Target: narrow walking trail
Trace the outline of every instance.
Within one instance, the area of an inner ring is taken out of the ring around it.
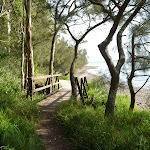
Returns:
[[[42,115],[43,119],[41,124],[39,125],[37,130],[38,134],[42,135],[43,137],[46,148],[46,150],[70,150],[72,149],[71,142],[64,136],[62,132],[57,126],[55,123],[53,116],[55,107],[60,103],[69,100],[69,99],[71,95],[71,88],[70,81],[61,80],[60,82],[61,82],[63,88],[60,91],[49,97],[48,97],[37,104],[41,107],[42,111]]]

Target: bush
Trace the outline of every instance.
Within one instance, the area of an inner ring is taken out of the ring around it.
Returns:
[[[130,98],[128,95],[123,96],[119,94],[116,99],[115,115],[113,119],[109,117],[104,116],[105,110],[105,105],[101,105],[101,102],[107,98],[107,93],[103,90],[95,92],[95,96],[96,100],[100,102],[95,110],[90,104],[87,108],[83,108],[81,102],[74,106],[72,102],[62,104],[57,107],[55,117],[57,123],[72,140],[74,143],[76,149],[81,150],[87,149],[96,150],[126,150],[126,149],[131,150],[139,149],[140,150],[146,150],[150,149],[150,115],[149,111],[142,111],[137,108],[133,112],[129,112]],[[97,91],[97,86],[94,90]],[[92,93],[94,91],[88,91]],[[104,99],[101,97],[105,97]]]
[[[18,66],[18,59],[14,58],[15,57],[10,58],[5,56],[5,60],[4,57],[1,62],[2,66],[0,69],[0,122],[0,148],[2,145],[3,149],[10,150],[39,150],[43,150],[44,148],[42,144],[42,142],[40,138],[36,133],[35,127],[36,123],[40,120],[40,113],[38,108],[36,104],[31,102],[31,100],[26,98],[26,93],[22,91],[21,90],[21,86],[20,81],[21,81],[18,69],[15,70],[15,65]]]

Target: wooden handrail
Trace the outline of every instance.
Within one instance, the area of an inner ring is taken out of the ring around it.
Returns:
[[[60,89],[60,85],[58,84],[60,84],[59,80],[59,76],[63,75],[61,74],[57,74],[53,75],[48,75],[36,77],[28,77],[28,87],[29,85],[27,95],[30,95],[31,96],[31,100],[35,92],[41,91],[46,89],[46,93],[49,94],[50,94],[50,89],[51,87],[53,93],[55,90],[55,86],[58,85],[58,90]],[[39,79],[47,79],[45,86],[36,88],[35,89],[34,80],[38,80]],[[56,80],[54,84],[53,82],[53,78],[56,77]]]
[[[62,76],[62,74],[56,74],[54,75],[48,75],[36,77],[27,77],[29,78],[27,79],[32,78],[32,80],[41,79],[49,78],[58,76]]]
[[[33,91],[36,92],[46,89],[55,85],[59,84],[61,82],[57,82],[52,85],[48,85],[43,87],[37,88]]]

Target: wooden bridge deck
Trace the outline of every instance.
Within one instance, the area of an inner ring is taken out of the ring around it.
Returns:
[[[53,113],[56,106],[57,105],[62,102],[68,101],[71,95],[71,88],[70,81],[68,81],[62,80],[61,83],[63,88],[60,91],[49,97],[48,97],[37,104],[41,107],[41,108],[43,112],[43,118],[42,122],[37,128],[38,135],[39,134],[43,136],[43,137],[46,148],[46,150],[68,150],[72,149],[71,143],[69,139],[66,138],[60,130],[55,123],[53,119]]]

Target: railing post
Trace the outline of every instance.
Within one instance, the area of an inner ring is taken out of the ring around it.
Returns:
[[[81,100],[83,104],[84,106],[85,104],[84,98],[82,92],[82,91],[80,87],[79,82],[77,77],[75,77],[75,83],[77,84],[79,92],[81,99]]]
[[[59,76],[57,76],[58,84],[58,90],[60,88],[59,81]]]
[[[47,78],[45,86],[48,85],[50,85],[50,78]],[[50,87],[46,89],[46,94],[50,94]]]
[[[87,81],[85,76],[84,78],[84,81],[82,80],[84,90],[83,91],[83,96],[85,94],[86,95],[85,98],[88,98],[88,95],[85,84],[86,83],[88,87]]]
[[[88,87],[88,85],[86,77],[84,77],[84,83],[86,83],[87,85]]]
[[[28,95],[30,95],[32,101],[34,90],[33,80],[32,77],[28,77]]]
[[[84,96],[83,86],[82,88],[83,83],[83,79],[81,77],[81,90]]]
[[[52,88],[52,93],[54,91],[53,80],[53,76],[49,79],[51,80]]]

